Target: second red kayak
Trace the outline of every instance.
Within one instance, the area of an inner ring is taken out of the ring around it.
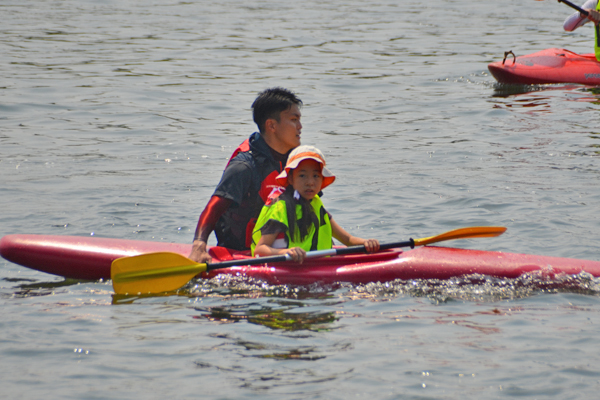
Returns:
[[[357,284],[415,279],[445,279],[474,274],[503,278],[516,278],[528,272],[551,278],[559,274],[573,275],[586,272],[596,277],[600,276],[600,262],[576,259],[442,247],[424,246],[407,251],[391,250],[370,254],[348,255],[309,259],[300,265],[290,262],[275,263],[271,265],[246,266],[244,262],[248,255],[229,251],[223,248],[212,248],[211,253],[215,262],[239,258],[239,266],[214,270],[203,274],[202,278],[210,278],[220,274],[238,275],[263,280],[270,284],[308,285],[315,283],[327,283],[345,282]],[[118,258],[156,252],[174,252],[187,256],[192,245],[131,240],[70,236],[32,235],[5,235],[0,241],[0,255],[9,261],[32,269],[69,278],[90,280],[111,279],[111,262]]]
[[[503,60],[488,64],[488,69],[498,82],[508,84],[542,84],[565,83],[574,83],[594,86],[600,84],[600,65],[594,54],[578,54],[565,49],[552,48],[521,56],[516,56],[510,52],[506,52]]]

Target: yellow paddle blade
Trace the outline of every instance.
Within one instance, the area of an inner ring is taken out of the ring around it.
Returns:
[[[502,234],[508,229],[505,227],[470,227],[466,228],[462,228],[454,230],[435,236],[424,238],[414,240],[415,246],[421,246],[442,241],[448,240],[463,239],[483,237],[494,237]]]
[[[113,261],[111,267],[111,276],[114,290],[116,294],[142,294],[166,292],[176,290],[183,286],[198,274],[206,271],[207,264],[199,264],[177,253],[159,252],[120,258]]]

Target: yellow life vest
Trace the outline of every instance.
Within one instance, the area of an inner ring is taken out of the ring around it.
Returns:
[[[315,196],[310,203],[319,221],[318,231],[312,224],[306,237],[300,241],[295,240],[300,237],[298,227],[295,235],[290,235],[286,204],[285,200],[279,199],[272,204],[264,206],[258,218],[252,237],[251,251],[254,256],[256,246],[262,235],[261,229],[270,219],[283,223],[288,229],[285,233],[290,248],[295,247],[300,247],[306,251],[331,249],[333,244],[332,239],[332,229],[329,217],[318,195]],[[296,204],[296,217],[298,221],[302,216],[301,204]]]
[[[599,25],[595,25],[595,55],[597,60],[600,61],[600,27]],[[595,10],[600,11],[600,2],[599,0]]]

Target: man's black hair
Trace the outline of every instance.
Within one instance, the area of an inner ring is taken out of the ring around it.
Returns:
[[[301,106],[302,102],[292,91],[279,87],[267,89],[261,92],[252,104],[253,114],[253,118],[258,127],[260,132],[263,133],[265,129],[265,124],[268,119],[274,119],[279,122],[280,120],[280,113],[291,108],[293,104]]]

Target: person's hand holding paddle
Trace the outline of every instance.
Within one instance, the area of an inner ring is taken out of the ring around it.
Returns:
[[[306,257],[306,251],[303,249],[299,247],[292,247],[294,248],[287,249],[283,249],[281,250],[281,254],[286,254],[290,256],[292,260],[293,261],[302,264],[304,260]]]
[[[200,240],[195,240],[192,246],[191,254],[187,257],[198,263],[208,263],[212,262],[212,258],[207,251],[207,242]]]
[[[583,17],[587,17],[590,21],[594,22],[594,24],[598,25],[600,22],[600,12],[593,9],[586,9],[584,10],[588,12],[587,16],[581,15],[583,19]]]

